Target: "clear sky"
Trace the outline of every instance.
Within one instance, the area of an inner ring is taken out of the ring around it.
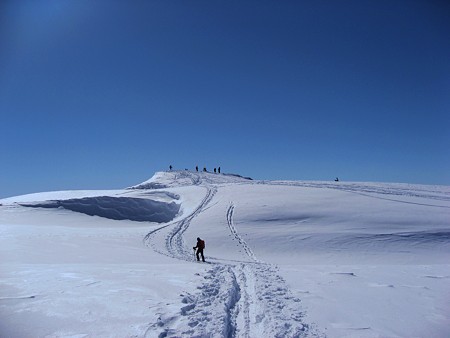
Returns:
[[[223,171],[264,179],[333,180],[401,182],[450,185],[450,2],[433,0],[345,1],[183,1],[1,0],[0,8],[0,197],[51,190],[120,188],[141,182],[171,164],[177,169],[221,166]]]

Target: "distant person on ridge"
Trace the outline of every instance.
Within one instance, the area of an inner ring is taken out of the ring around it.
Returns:
[[[169,168],[171,171],[173,167],[172,166],[171,164],[169,167]]]
[[[198,172],[198,166],[196,166],[196,172]]]
[[[216,173],[216,168],[214,168],[214,173]]]
[[[221,168],[219,166],[218,168],[218,172],[220,175],[221,171]]]
[[[197,259],[197,261],[200,261],[199,255],[201,255],[203,263],[205,260],[204,256],[203,251],[205,247],[205,243],[204,240],[203,240],[198,237],[197,240],[197,245],[194,247],[193,248],[194,250],[197,249],[196,255]]]

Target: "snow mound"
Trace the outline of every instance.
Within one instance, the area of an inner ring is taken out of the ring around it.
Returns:
[[[253,179],[235,174],[219,174],[207,172],[195,172],[184,170],[186,171],[178,171],[158,172],[150,179],[137,185],[127,188],[130,189],[162,189],[171,187],[175,187],[197,185],[226,184],[247,183]]]
[[[169,203],[141,198],[103,196],[102,196],[90,197],[62,200],[54,200],[42,202],[30,203],[21,203],[22,206],[30,207],[49,208],[63,208],[69,210],[86,214],[92,216],[98,216],[115,220],[129,220],[143,222],[155,222],[160,223],[172,221],[179,212],[180,205],[174,202]]]

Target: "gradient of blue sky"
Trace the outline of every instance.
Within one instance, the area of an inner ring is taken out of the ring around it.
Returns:
[[[177,169],[221,166],[225,172],[234,172],[260,179],[288,179],[329,180],[337,176],[345,180],[450,184],[450,4],[446,1],[319,1],[170,1],[13,0],[0,2],[0,142],[1,148],[0,197],[47,190],[124,187],[142,181],[171,164]]]

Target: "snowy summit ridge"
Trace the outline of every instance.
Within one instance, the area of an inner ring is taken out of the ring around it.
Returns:
[[[32,194],[0,200],[0,254],[3,260],[0,275],[0,337],[82,336],[94,337],[356,337],[449,337],[450,257],[450,187],[401,184],[347,182],[279,181],[256,181],[235,175],[182,171],[157,172],[151,179],[127,189],[102,191],[66,191]],[[206,241],[205,255],[207,263],[197,263],[193,249],[197,236]]]
[[[156,172],[153,177],[146,181],[131,187],[128,189],[159,189],[164,188],[184,186],[206,184],[215,184],[240,183],[247,182],[252,179],[235,174],[219,174],[207,172],[194,172],[186,170],[184,171],[175,171]]]

